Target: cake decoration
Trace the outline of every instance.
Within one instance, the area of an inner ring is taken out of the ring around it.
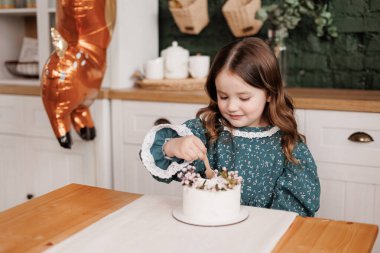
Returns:
[[[195,166],[189,165],[180,171],[177,176],[181,181],[182,185],[198,189],[212,191],[225,191],[231,189],[233,189],[236,185],[240,185],[242,181],[242,177],[238,175],[238,171],[228,171],[226,167],[223,167],[221,172],[214,170],[215,176],[210,179],[202,178],[200,174],[195,171]]]

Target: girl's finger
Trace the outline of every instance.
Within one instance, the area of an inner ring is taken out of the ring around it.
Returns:
[[[205,146],[202,141],[198,138],[195,138],[193,142],[194,144],[200,152],[204,155],[207,153],[207,150]]]
[[[193,150],[191,149],[186,153],[188,154],[186,154],[189,159],[188,161],[193,161],[198,159],[197,153]]]
[[[185,158],[183,159],[189,162],[193,161],[195,159],[191,159],[193,158],[189,155],[187,154],[185,154],[183,158]]]
[[[203,152],[199,151],[197,155],[199,160],[203,160],[205,156],[205,154]]]

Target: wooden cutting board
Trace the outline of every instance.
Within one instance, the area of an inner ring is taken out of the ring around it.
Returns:
[[[185,79],[172,79],[152,80],[144,79],[136,81],[137,86],[143,89],[155,90],[170,91],[192,91],[203,90],[206,82],[206,78],[200,79],[189,78]]]

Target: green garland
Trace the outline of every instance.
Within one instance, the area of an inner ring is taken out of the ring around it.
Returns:
[[[256,18],[265,22],[269,22],[271,30],[276,31],[277,40],[282,40],[288,37],[288,30],[295,29],[303,17],[309,17],[314,20],[316,36],[329,39],[336,38],[338,35],[337,29],[333,24],[333,19],[331,14],[327,9],[327,4],[323,3],[316,3],[311,0],[285,0],[280,4],[272,4],[267,6],[263,6],[256,14]]]

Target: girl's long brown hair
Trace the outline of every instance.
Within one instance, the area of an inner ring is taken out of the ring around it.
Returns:
[[[297,125],[294,115],[294,106],[291,98],[285,91],[279,68],[277,59],[268,45],[262,39],[251,37],[232,42],[221,49],[215,57],[212,64],[206,83],[205,89],[211,101],[208,106],[199,110],[197,115],[201,120],[206,129],[211,142],[217,139],[219,135],[219,128],[221,125],[233,128],[222,116],[217,105],[217,95],[215,81],[218,75],[222,70],[226,70],[241,77],[247,83],[254,87],[265,90],[267,94],[271,98],[264,108],[263,117],[272,125],[278,126],[282,133],[282,147],[287,160],[295,163],[299,163],[291,153],[298,141],[305,141],[305,137],[298,132]]]

